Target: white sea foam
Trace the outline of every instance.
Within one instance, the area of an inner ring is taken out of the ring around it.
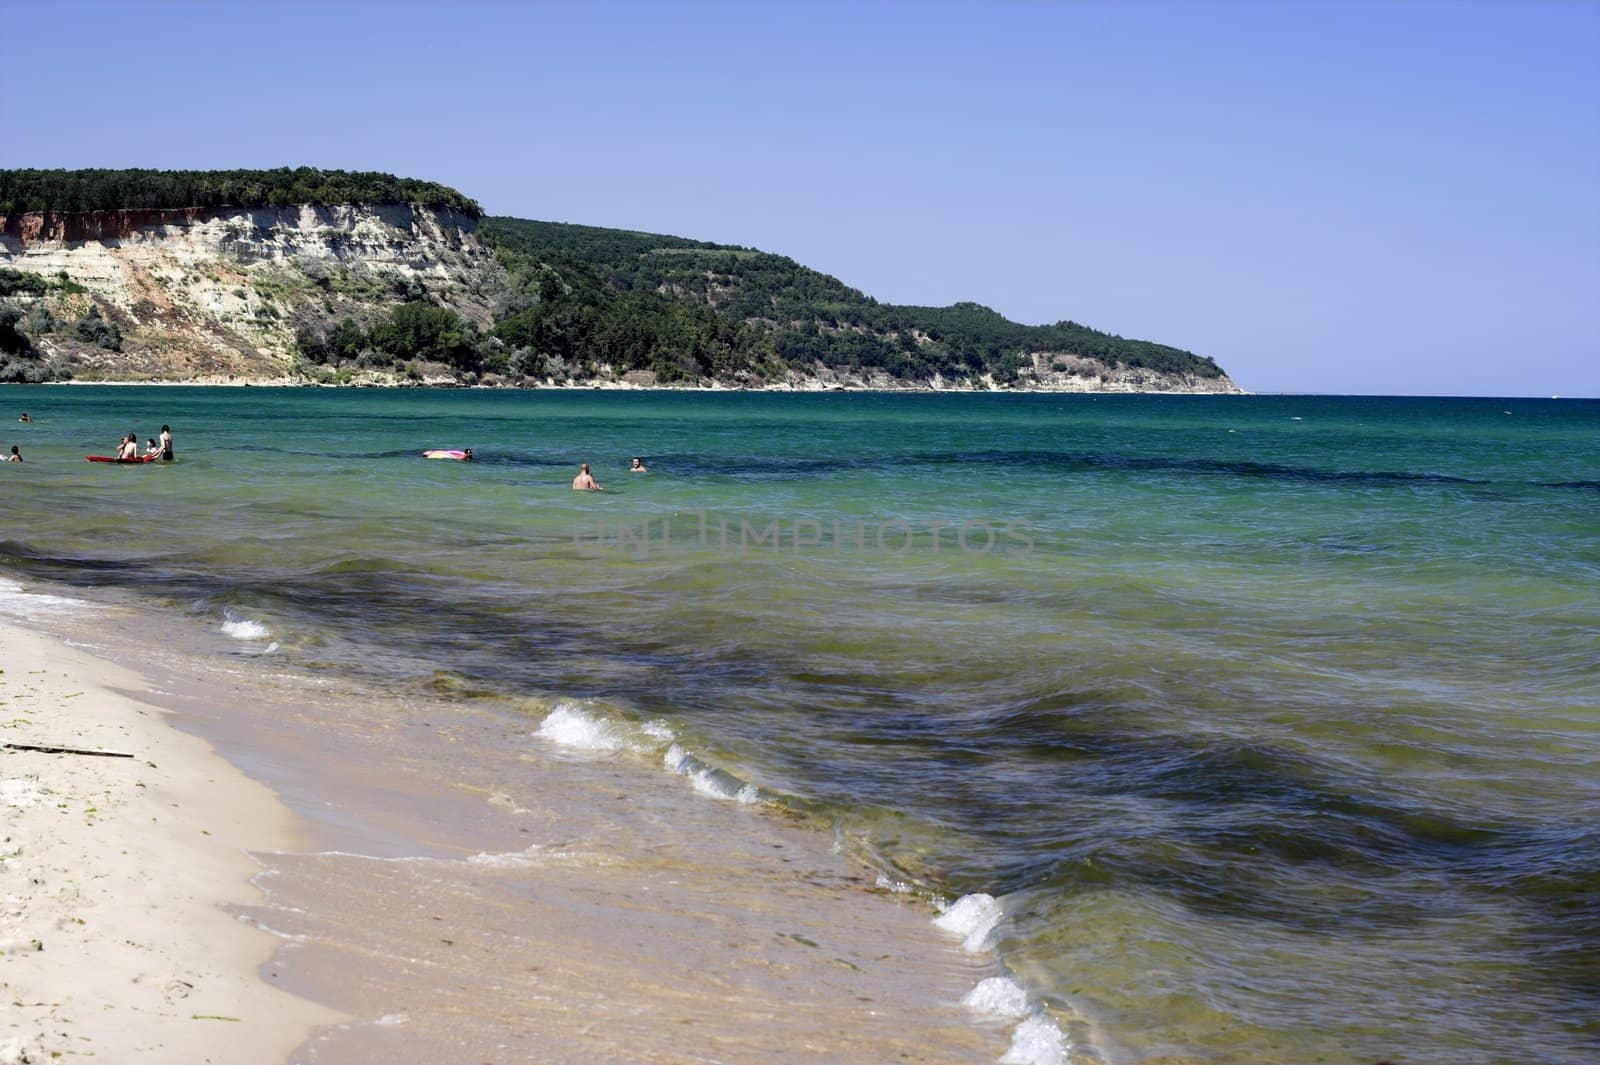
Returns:
[[[614,726],[568,703],[558,703],[541,723],[538,732],[541,737],[558,745],[576,749],[605,752],[623,749],[627,745]]]
[[[1011,1044],[1005,1055],[999,1059],[1000,1065],[1068,1065],[1068,1044],[1065,1036],[1052,1020],[1040,1013],[1021,1021],[1014,1032]]]
[[[0,612],[23,618],[51,613],[66,613],[88,606],[86,601],[43,593],[26,592],[19,583],[0,578]]]
[[[408,1023],[410,1019],[407,1013],[403,1013],[386,1014],[376,1019],[372,1023],[378,1026],[391,1026],[402,1025]]]
[[[913,886],[906,881],[894,880],[884,874],[877,875],[875,886],[880,889],[890,891],[897,894],[911,894],[914,890]]]
[[[675,733],[669,725],[661,721],[649,721],[640,726],[640,731],[646,736],[652,739],[663,742],[672,742],[675,738]]]
[[[675,743],[669,746],[663,757],[663,761],[666,769],[672,772],[686,772],[685,766],[690,761],[690,757],[682,747]]]
[[[260,622],[235,615],[230,612],[221,627],[223,633],[231,638],[241,640],[262,640],[271,637],[271,631],[267,626]]]
[[[1000,905],[992,896],[982,893],[975,893],[964,896],[946,909],[934,922],[940,928],[964,937],[963,949],[969,952],[981,952],[988,947],[990,934],[1003,916]]]
[[[985,1016],[1013,1019],[1021,1019],[1029,1014],[1029,1005],[1026,991],[1014,981],[1006,977],[999,976],[985,979],[978,984],[962,1000],[962,1004],[975,1013]]]
[[[465,860],[469,864],[493,868],[526,868],[539,862],[541,857],[539,853],[542,849],[539,844],[534,844],[524,850],[504,853],[480,853],[469,857]]]

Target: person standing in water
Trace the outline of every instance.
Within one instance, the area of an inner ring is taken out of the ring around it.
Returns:
[[[163,461],[172,461],[174,457],[172,435],[169,425],[164,424],[161,428],[159,440],[160,450],[160,456]]]
[[[579,474],[573,480],[572,486],[573,490],[603,491],[603,488],[596,483],[590,472],[589,464],[582,463]]]
[[[642,457],[633,457],[631,465],[629,469],[629,473],[648,472],[647,468],[642,461]]]
[[[134,461],[139,459],[139,449],[136,434],[128,433],[123,437],[118,450],[117,459],[123,461]]]

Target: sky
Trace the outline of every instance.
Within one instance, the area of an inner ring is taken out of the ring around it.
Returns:
[[[785,254],[886,302],[937,305],[971,299],[1031,325],[1066,319],[1211,355],[1245,388],[1260,392],[1600,396],[1600,0],[1489,3],[1353,2],[809,3],[178,3],[0,0],[0,167],[226,168],[295,165],[383,171],[451,184],[495,214],[669,233]]]

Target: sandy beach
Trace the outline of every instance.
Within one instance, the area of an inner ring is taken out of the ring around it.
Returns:
[[[278,941],[225,911],[224,905],[254,902],[260,897],[248,880],[260,869],[245,850],[290,845],[290,816],[269,790],[232,767],[202,740],[169,727],[160,710],[117,692],[142,688],[141,677],[7,622],[0,627],[0,886],[0,991],[8,1005],[0,1028],[0,1063],[19,1065],[78,1058],[123,1062],[283,1062],[314,1026],[338,1020],[333,1012],[278,989],[256,972]],[[25,750],[27,745],[130,754],[127,758]]]
[[[266,660],[207,661],[200,631],[128,672],[138,626],[126,605],[82,603],[40,621],[47,634],[0,624],[0,719],[4,743],[134,755],[130,758],[6,749],[0,762],[3,838],[0,984],[15,1008],[0,1029],[0,1064],[27,1065],[88,1052],[116,1062],[593,1062],[1034,1061],[1009,1046],[1017,1014],[990,989],[964,1003],[996,971],[990,952],[961,950],[962,931],[936,927],[926,903],[876,886],[814,833],[737,803],[713,801],[612,746],[535,741],[538,749],[486,761],[485,735],[505,733],[505,716],[437,701],[394,702],[349,680],[280,672]]]

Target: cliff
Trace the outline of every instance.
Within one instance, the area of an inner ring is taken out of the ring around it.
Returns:
[[[34,345],[46,361],[82,380],[292,380],[299,364],[296,330],[350,318],[363,322],[406,300],[427,299],[485,325],[502,278],[493,254],[475,239],[476,218],[447,208],[386,204],[364,205],[14,213],[0,216],[0,266],[47,279],[49,292],[12,294],[33,323],[53,322],[53,328],[32,330]],[[115,348],[94,341],[72,326],[94,312],[121,335]]]
[[[671,237],[510,219],[479,220],[476,205],[445,189],[447,202],[35,211],[0,214],[0,310],[17,323],[0,355],[0,380],[77,380],[647,387],[662,385],[806,390],[897,389],[1240,393],[1213,361],[1170,346],[1118,337],[1069,322],[1023,327],[976,303],[936,308],[888,306],[781,256]]]

